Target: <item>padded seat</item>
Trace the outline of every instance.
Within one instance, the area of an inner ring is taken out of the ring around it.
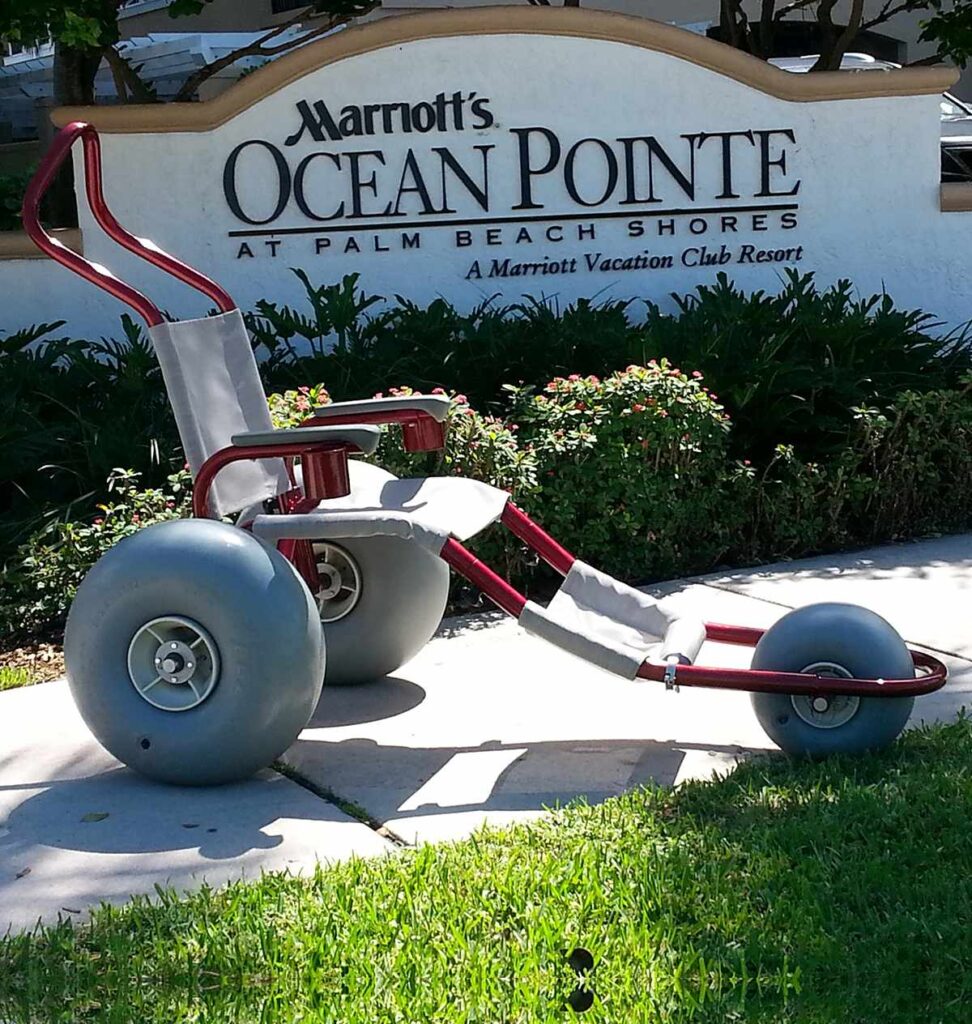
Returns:
[[[507,492],[477,481],[460,477],[398,478],[378,467],[352,459],[349,463],[351,491],[347,496],[322,500],[310,513],[286,515],[258,515],[253,521],[253,531],[264,539],[273,541],[290,538],[338,540],[342,537],[392,535],[410,538],[437,552],[449,537],[464,542],[501,517],[509,497]]]

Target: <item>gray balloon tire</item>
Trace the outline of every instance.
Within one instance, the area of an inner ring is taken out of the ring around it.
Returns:
[[[179,785],[210,785],[246,779],[284,753],[310,718],[320,697],[324,667],[324,643],[316,606],[308,589],[286,558],[245,531],[212,520],[178,520],[150,526],[121,541],[95,564],[79,587],[66,624],[64,651],[69,686],[81,716],[97,740],[120,761],[148,778]],[[150,704],[136,691],[128,672],[128,648],[137,630],[159,616],[181,616],[200,624],[215,641],[220,665],[218,681],[209,697],[189,711],[165,711]]]
[[[449,568],[441,559],[415,542],[395,537],[376,536],[368,538],[329,540],[328,544],[345,550],[357,564],[360,572],[361,590],[358,602],[347,615],[333,622],[322,623],[328,654],[324,686],[352,686],[382,678],[394,672],[422,649],[438,628],[445,610],[449,588]]]
[[[752,669],[798,673],[814,663],[829,662],[842,666],[855,678],[914,678],[914,664],[904,641],[889,623],[871,610],[843,603],[820,603],[793,610],[766,631],[754,650]],[[789,694],[752,693],[751,699],[757,718],[768,736],[784,751],[793,756],[819,759],[835,754],[855,754],[886,747],[894,741],[907,724],[915,698],[861,697],[857,712],[845,723],[832,728],[821,728],[804,721],[795,710]]]

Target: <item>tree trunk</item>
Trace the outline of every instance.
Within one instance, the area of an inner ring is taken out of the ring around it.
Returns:
[[[93,105],[95,99],[95,79],[102,57],[102,48],[76,48],[57,43],[55,47],[53,69],[53,97],[55,106]],[[69,161],[56,177],[48,194],[45,215],[53,226],[74,226],[77,222],[77,210],[74,190],[73,169]],[[46,134],[47,125],[41,127],[42,140]]]

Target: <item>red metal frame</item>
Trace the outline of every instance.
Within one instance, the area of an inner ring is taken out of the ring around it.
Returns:
[[[192,502],[194,516],[206,519],[209,515],[209,494],[214,479],[220,470],[233,462],[269,458],[288,458],[301,457],[313,469],[304,471],[310,478],[314,493],[287,504],[282,509],[283,513],[305,511],[314,507],[324,498],[346,496],[350,491],[347,470],[347,460],[349,453],[359,452],[358,448],[348,442],[319,442],[311,444],[295,441],[264,445],[244,446],[228,446],[215,453],[206,460],[195,477]]]
[[[365,416],[353,413],[308,418],[301,423],[300,427],[319,427],[323,421],[327,426],[355,425],[365,422],[372,425],[399,424],[403,432],[403,440],[405,449],[410,452],[434,451],[444,448],[446,437],[446,424],[435,419],[425,411],[415,408],[398,408],[373,412]]]
[[[237,308],[231,297],[219,285],[197,271],[123,228],[108,208],[103,194],[101,151],[97,131],[85,122],[72,122],[56,136],[29,185],[24,199],[23,220],[28,235],[46,255],[135,309],[151,327],[165,321],[161,311],[145,295],[51,237],[40,223],[40,203],[77,139],[82,140],[86,195],[94,220],[116,243],[210,298],[223,313]],[[846,694],[889,697],[916,696],[934,691],[946,683],[947,670],[943,663],[930,655],[912,651],[913,662],[921,674],[910,680],[845,680],[800,674],[686,665],[676,668],[677,685],[805,695]],[[315,508],[322,498],[348,494],[347,454],[358,449],[347,443],[316,443],[289,442],[262,446],[228,446],[207,459],[196,476],[192,512],[200,518],[209,515],[209,492],[215,475],[227,464],[245,459],[302,457],[306,497],[295,489],[279,499],[282,514],[305,512]],[[454,539],[448,539],[440,552],[443,559],[506,612],[518,619],[528,599]],[[446,426],[421,410],[398,408],[363,416],[352,413],[327,418],[331,425],[401,423],[406,448],[411,451],[434,450],[444,447]],[[508,501],[500,521],[559,574],[567,575],[576,558],[521,510]],[[311,542],[304,540],[283,540],[278,546],[314,590],[319,583]],[[707,640],[754,647],[764,631],[747,627],[706,623]],[[671,682],[670,667],[644,662],[637,677],[648,680]],[[310,418],[302,426],[320,425],[320,419]]]
[[[137,238],[120,225],[108,207],[103,194],[101,153],[99,137],[94,127],[84,122],[72,122],[60,131],[45,154],[27,188],[23,208],[23,224],[28,235],[40,249],[57,262],[131,307],[152,327],[164,322],[164,317],[156,305],[139,291],[117,278],[105,268],[84,258],[47,233],[40,222],[40,205],[57,172],[67,158],[74,143],[82,139],[86,197],[94,219],[110,238],[128,250],[211,299],[222,312],[229,312],[237,308],[228,293],[209,278],[163,251],[147,239]]]
[[[782,692],[795,695],[816,695],[829,696],[848,693],[858,696],[903,697],[923,695],[941,688],[947,679],[947,668],[941,661],[928,654],[911,651],[913,661],[920,674],[910,679],[888,680],[851,680],[793,673],[721,668],[692,665],[677,666],[676,685],[759,692]],[[450,566],[480,589],[501,609],[518,619],[528,599],[455,540],[449,538],[440,555]],[[500,521],[557,572],[565,576],[576,559],[520,509],[508,502]],[[754,648],[765,631],[757,628],[706,622],[706,640]],[[666,681],[668,666],[646,662],[639,669],[638,678],[659,682]]]

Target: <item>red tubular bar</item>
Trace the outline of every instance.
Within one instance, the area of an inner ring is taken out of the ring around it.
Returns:
[[[943,686],[948,672],[943,663],[924,653],[912,651],[912,658],[916,668],[928,669],[927,673],[911,679],[889,680],[851,680],[803,674],[742,669],[713,668],[693,665],[678,666],[675,681],[677,685],[771,693],[778,692],[799,695],[843,695],[891,697],[917,696],[933,692]],[[646,663],[639,668],[638,678],[656,681],[664,681],[666,666]]]
[[[860,696],[901,697],[923,695],[941,688],[947,677],[947,667],[929,654],[911,651],[916,668],[926,671],[913,679],[887,680],[851,680],[793,673],[707,667],[694,665],[679,666],[676,671],[676,685],[759,692],[781,692],[799,695],[826,695],[849,694]],[[450,538],[443,547],[440,556],[455,570],[480,589],[500,608],[515,618],[519,618],[527,599],[506,581],[468,551],[462,544]],[[706,635],[708,640],[754,647],[765,630],[748,627],[706,623]],[[544,546],[540,538],[548,536],[518,509],[508,503],[507,509],[512,509],[510,529],[533,547],[533,542],[540,541],[537,551]],[[638,678],[660,682],[665,680],[667,665],[646,662],[639,669]],[[553,558],[542,557],[558,570],[568,571],[572,557],[554,541],[548,538],[563,554],[558,558],[555,550],[546,551]]]
[[[495,572],[478,559],[459,542],[449,537],[441,550],[440,556],[447,564],[480,589],[500,608],[515,618],[519,618],[527,599]]]
[[[500,520],[514,535],[529,547],[557,572],[565,576],[569,573],[571,567],[576,560],[574,556],[561,545],[528,516],[511,502],[507,502]]]
[[[110,238],[136,255],[210,298],[222,312],[231,312],[236,306],[229,294],[212,280],[163,251],[149,240],[137,238],[120,225],[109,209],[104,198],[100,142],[94,126],[81,121],[68,124],[55,137],[28,186],[23,204],[23,222],[27,234],[40,249],[57,262],[131,307],[152,327],[162,323],[164,318],[158,307],[139,291],[117,278],[105,268],[86,259],[49,235],[40,222],[40,205],[58,170],[67,158],[75,141],[82,139],[84,161],[86,197],[94,219]]]
[[[714,623],[705,623],[706,633],[706,639],[711,641],[734,645],[747,646],[756,646],[766,630],[750,627]]]
[[[204,462],[195,478],[193,490],[193,515],[199,518],[207,518],[209,514],[209,493],[214,478],[223,467],[237,461],[300,456],[311,456],[330,453],[347,453],[360,451],[356,446],[346,443],[339,444],[331,442],[312,444],[300,442],[289,442],[268,445],[250,446],[228,446],[215,453]],[[329,494],[328,497],[339,497],[341,494]],[[318,499],[314,499],[315,507]]]
[[[402,429],[405,450],[412,452],[440,450],[445,447],[447,424],[436,420],[423,410],[398,407],[394,410],[376,411],[367,414],[349,413],[324,417],[311,417],[300,423],[300,427],[312,427],[324,424],[330,426],[369,424],[373,425],[392,424],[399,424]]]

